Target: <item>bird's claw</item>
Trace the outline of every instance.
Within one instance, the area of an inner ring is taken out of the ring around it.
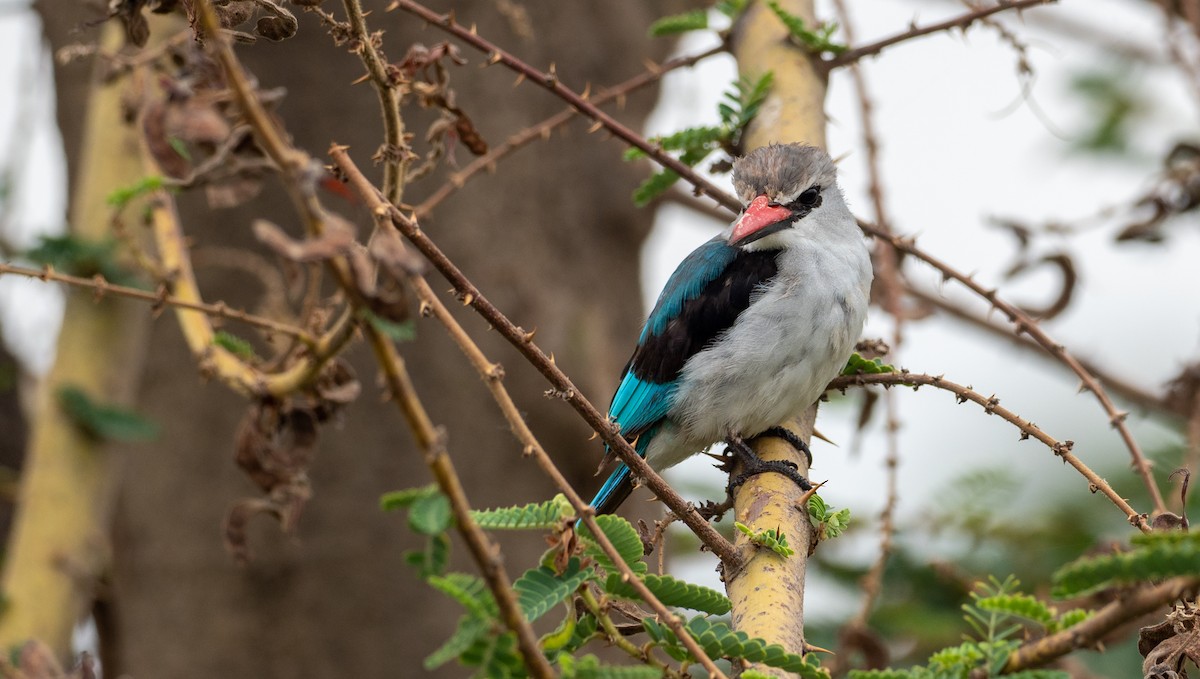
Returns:
[[[804,491],[811,490],[812,486],[808,479],[799,473],[797,464],[787,460],[764,460],[755,454],[747,443],[738,436],[732,436],[727,440],[726,459],[730,473],[735,459],[741,462],[743,471],[735,477],[731,477],[726,489],[728,495],[732,496],[735,489],[752,476],[768,472],[780,473],[792,480]],[[807,450],[807,446],[790,432],[786,432],[802,444],[803,448],[797,446],[811,461],[811,455]]]
[[[813,457],[810,449],[807,443],[793,432],[785,427],[779,426],[773,426],[754,437],[754,440],[764,437],[773,437],[782,439],[798,451],[804,454],[807,460],[808,467],[812,467]]]

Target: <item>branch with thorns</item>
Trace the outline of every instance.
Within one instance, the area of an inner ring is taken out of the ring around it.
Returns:
[[[1088,482],[1092,492],[1100,492],[1124,513],[1130,524],[1147,533],[1151,528],[1144,515],[1135,510],[1103,479],[1073,453],[1074,442],[1069,440],[1060,441],[1049,435],[1034,423],[1019,416],[1001,405],[997,396],[986,397],[971,388],[948,380],[941,376],[901,372],[837,377],[831,382],[830,388],[843,390],[850,386],[882,385],[886,387],[897,386],[917,387],[928,386],[948,391],[955,394],[959,403],[970,401],[982,407],[987,414],[997,416],[1022,430],[1021,440],[1032,438],[1044,443],[1053,453],[1082,474]]]

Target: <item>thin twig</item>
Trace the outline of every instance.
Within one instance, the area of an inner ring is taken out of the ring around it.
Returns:
[[[416,220],[425,219],[433,209],[483,170],[493,171],[499,161],[511,153],[539,139],[547,139],[554,130],[574,119],[580,113],[574,108],[569,108],[513,135],[503,143],[473,161],[463,169],[450,175],[446,182],[413,209]],[[677,69],[691,66],[702,60],[725,51],[727,47],[723,44],[697,54],[673,59],[651,67],[642,73],[612,87],[605,89],[589,101],[598,106],[623,97],[640,88],[658,81],[666,74]]]
[[[550,72],[542,72],[498,47],[467,27],[459,25],[452,14],[441,15],[412,0],[395,0],[387,10],[401,9],[454,36],[474,48],[488,55],[488,64],[502,64],[538,86],[548,90],[565,101],[581,113],[629,145],[640,149],[662,166],[683,176],[687,176],[698,192],[723,203],[728,197],[726,193],[712,183],[693,172],[691,168],[677,159],[664,153],[644,137],[630,129],[560,82],[552,65]],[[737,209],[735,201],[731,206]]]
[[[1086,620],[1054,634],[1025,643],[1011,654],[1002,672],[1007,674],[1026,669],[1042,666],[1075,650],[1092,646],[1101,640],[1105,635],[1139,617],[1152,612],[1177,600],[1194,595],[1200,587],[1200,579],[1192,577],[1177,577],[1156,585],[1118,593],[1116,599],[1098,610]]]
[[[99,274],[91,277],[80,277],[58,272],[48,265],[41,268],[27,267],[0,262],[0,275],[15,275],[51,282],[58,282],[95,291],[96,300],[110,294],[149,302],[156,308],[163,305],[201,312],[216,318],[235,320],[261,329],[265,331],[294,337],[310,347],[316,345],[316,338],[309,332],[299,327],[230,307],[223,303],[209,303],[186,300],[169,293],[166,286],[161,286],[154,292],[112,283]]]
[[[858,47],[853,48],[826,61],[825,64],[830,68],[842,66],[879,53],[884,49],[893,45],[926,35],[958,28],[965,30],[974,22],[997,13],[1010,10],[1021,10],[1040,5],[1053,4],[1058,0],[1002,0],[995,5],[976,9],[945,21],[920,27],[914,25],[907,31]]]
[[[934,267],[947,279],[954,279],[985,299],[1013,323],[1015,332],[1027,334],[1045,350],[1069,367],[1080,379],[1084,387],[1092,392],[1109,418],[1110,423],[1118,432],[1130,453],[1134,467],[1142,479],[1152,499],[1155,513],[1165,512],[1166,508],[1160,490],[1154,481],[1150,463],[1144,455],[1125,422],[1127,413],[1117,411],[1103,387],[1089,371],[1062,345],[1056,342],[1026,313],[1014,305],[1000,298],[996,289],[987,289],[972,277],[961,273],[939,259],[916,247],[913,238],[904,238],[886,233],[877,227],[860,220],[859,225],[869,235],[884,239],[899,251],[909,254]]]
[[[503,383],[504,371],[500,364],[491,362],[444,305],[421,274],[412,271],[408,278],[420,301],[423,313],[428,313],[440,322],[488,387],[514,435],[522,445],[524,455],[532,456],[543,472],[547,474],[567,499],[625,580],[636,590],[638,594],[673,631],[713,676],[721,676],[716,667],[678,620],[645,585],[626,563],[609,539],[596,522],[594,511],[579,495],[550,458],[527,424]],[[391,207],[356,166],[339,164],[351,185],[371,210],[377,222],[377,232],[382,237],[400,238],[392,226]],[[345,153],[344,149],[335,146],[331,153]]]
[[[1019,416],[999,404],[1000,400],[994,396],[986,397],[969,387],[958,384],[939,376],[902,371],[892,373],[846,376],[835,378],[829,388],[842,389],[851,386],[882,385],[886,387],[897,386],[919,387],[929,386],[955,393],[959,403],[969,400],[983,407],[987,414],[995,415],[1019,428],[1022,432],[1021,441],[1032,437],[1049,447],[1053,453],[1082,474],[1088,482],[1092,492],[1101,492],[1124,513],[1130,524],[1147,533],[1151,529],[1145,516],[1135,510],[1102,478],[1092,470],[1073,453],[1074,442],[1069,440],[1060,441],[1049,435],[1034,423]]]
[[[1063,365],[1053,355],[1046,353],[1039,344],[1027,336],[1014,334],[1008,327],[981,314],[974,313],[936,293],[910,283],[906,289],[907,294],[923,304],[934,307],[938,311],[999,338],[1005,339],[1022,349],[1030,351],[1059,365]],[[1162,395],[1155,394],[1143,387],[1108,372],[1088,359],[1080,358],[1080,363],[1108,389],[1118,397],[1142,409],[1175,418],[1185,418],[1189,415],[1173,406],[1171,401]]]
[[[375,43],[375,37],[369,33],[360,0],[343,0],[352,31],[358,44],[356,50],[367,70],[377,93],[384,125],[385,146],[380,154],[384,167],[384,194],[390,202],[397,203],[401,202],[410,155],[405,152],[403,139],[404,125],[399,108],[399,100],[396,89],[388,75],[387,65],[383,55]]]

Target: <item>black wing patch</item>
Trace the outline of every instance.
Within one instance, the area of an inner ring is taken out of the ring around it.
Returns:
[[[769,282],[778,272],[777,257],[778,249],[752,252],[740,251],[720,275],[705,286],[698,296],[684,301],[677,316],[668,322],[661,332],[647,337],[636,349],[630,363],[630,368],[638,379],[659,383],[670,382],[676,378],[688,359],[700,351],[723,331],[732,326],[738,315],[749,306],[752,293],[760,286]]]

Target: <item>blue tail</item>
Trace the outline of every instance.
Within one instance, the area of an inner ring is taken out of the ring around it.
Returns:
[[[609,514],[615,512],[618,508],[631,493],[634,487],[631,477],[631,470],[622,461],[608,478],[590,503],[596,510],[597,514]],[[639,456],[645,458],[647,447],[655,432],[650,430],[638,438],[634,445],[635,450]]]

